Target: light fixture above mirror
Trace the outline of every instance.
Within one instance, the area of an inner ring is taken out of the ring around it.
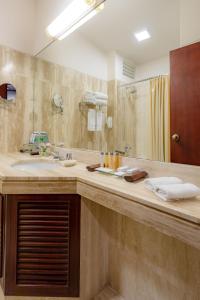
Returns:
[[[104,9],[104,2],[107,0],[73,0],[61,14],[47,27],[47,33],[54,38],[59,40],[63,40],[65,38],[96,15],[99,12]]]

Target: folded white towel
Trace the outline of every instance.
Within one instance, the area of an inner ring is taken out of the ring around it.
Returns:
[[[98,105],[103,106],[107,106],[108,102],[106,100],[96,99],[95,100],[95,104]]]
[[[164,185],[173,184],[180,184],[184,182],[180,179],[176,177],[159,177],[157,178],[150,178],[145,180],[144,182],[147,188],[152,191],[156,190],[157,186],[159,185],[166,184]]]
[[[84,97],[84,98],[89,99],[87,98],[91,99],[90,98],[98,100],[103,100],[107,101],[108,99],[108,95],[101,92],[98,92],[86,91]]]
[[[85,94],[86,97],[94,97],[94,92],[90,91],[86,91]]]
[[[200,189],[196,186],[192,184],[188,183],[183,183],[185,184],[162,184],[158,186],[157,187],[155,191],[154,191],[156,195],[160,197],[161,199],[165,201],[182,199],[186,199],[195,197],[199,195],[200,195]]]
[[[100,92],[94,92],[94,94],[96,98],[96,99],[107,100],[108,100],[108,95]]]
[[[84,102],[95,104],[96,102],[96,98],[93,96],[85,96],[83,99]]]
[[[92,109],[89,109],[88,112],[88,131],[94,132],[96,129],[96,110]]]
[[[102,131],[104,122],[104,115],[102,111],[97,111],[96,116],[96,131]]]

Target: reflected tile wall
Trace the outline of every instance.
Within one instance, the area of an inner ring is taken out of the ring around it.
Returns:
[[[136,155],[136,121],[135,114],[136,110],[134,97],[128,97],[126,91],[118,89],[119,82],[114,80],[107,82],[68,68],[63,67],[19,52],[0,45],[0,83],[8,82],[13,84],[17,90],[17,96],[16,101],[8,105],[4,101],[0,100],[0,152],[9,152],[18,151],[21,146],[29,141],[30,134],[33,130],[43,130],[48,132],[51,142],[57,144],[63,142],[66,147],[81,148],[94,150],[113,151],[117,149],[123,151],[126,144],[132,147],[130,154]],[[104,116],[113,116],[113,129],[108,129],[105,123],[102,132],[88,132],[87,127],[87,110],[79,110],[79,104],[83,99],[84,94],[86,90],[98,91],[109,94],[108,108],[103,108]],[[64,112],[62,113],[52,105],[52,98],[55,93],[59,93],[63,97],[64,103]]]
[[[36,130],[44,130],[49,133],[50,141],[56,144],[63,142],[66,147],[83,148],[95,150],[103,149],[107,150],[106,133],[106,125],[102,131],[103,132],[87,132],[87,110],[83,111],[79,110],[79,104],[83,99],[84,94],[86,90],[98,91],[100,92],[107,93],[107,82],[79,72],[74,70],[50,63],[40,59],[36,59],[36,66],[35,91],[35,109],[34,113],[35,127]],[[62,113],[52,105],[52,99],[55,92],[62,96],[64,103],[64,110]],[[106,109],[103,109],[105,116],[106,114]]]
[[[112,143],[117,150],[124,151],[126,146],[130,147],[129,151],[129,155],[134,157],[145,158],[149,158],[148,147],[149,143],[148,136],[148,106],[149,102],[150,94],[149,82],[144,82],[136,84],[133,86],[122,87],[120,82],[113,81],[108,83],[109,89],[110,99],[112,99],[112,103],[113,125],[113,139]]]
[[[20,146],[28,142],[30,134],[33,129],[33,94],[34,62],[34,58],[30,56],[11,49],[7,47],[0,46],[0,84],[5,83],[12,83],[16,87],[17,93],[16,100],[12,103],[7,104],[1,98],[0,101],[0,152],[11,152],[19,150]]]

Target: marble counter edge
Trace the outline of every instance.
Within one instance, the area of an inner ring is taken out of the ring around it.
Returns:
[[[5,176],[4,178],[0,178],[0,192],[3,194],[15,193],[15,191],[19,194],[21,189],[21,193],[32,193],[33,188],[35,185],[35,190],[39,192],[45,188],[46,193],[62,192],[67,193],[67,189],[76,193],[77,193],[77,186],[79,182],[87,184],[87,185],[114,195],[116,195],[127,201],[132,201],[142,205],[171,215],[196,224],[200,224],[200,216],[199,218],[184,211],[183,208],[180,212],[180,207],[171,207],[168,205],[174,205],[168,203],[166,204],[157,199],[157,202],[153,201],[153,194],[148,191],[144,191],[149,195],[144,196],[133,190],[131,194],[129,190],[127,192],[116,186],[110,186],[104,183],[98,182],[97,183],[98,179],[92,179],[90,175],[90,178],[86,178],[89,174],[85,175],[67,176],[53,177],[49,176],[43,177],[36,176],[24,177],[18,177],[20,178]],[[132,183],[126,183],[128,184],[134,186]],[[62,187],[59,192],[59,186]],[[73,189],[72,189],[68,187],[73,186]]]

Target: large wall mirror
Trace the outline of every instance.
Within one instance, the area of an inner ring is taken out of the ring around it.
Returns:
[[[182,129],[188,127],[188,120],[185,116],[188,110],[187,105],[179,111],[176,105],[170,105],[170,93],[172,81],[177,84],[175,76],[170,82],[170,52],[172,56],[171,59],[176,56],[176,49],[200,40],[200,31],[198,15],[197,1],[173,0],[106,0],[104,9],[77,30],[61,40],[53,40],[46,34],[43,50],[38,51],[36,62],[35,91],[35,130],[43,130],[48,132],[51,141],[55,143],[63,142],[68,147],[106,151],[120,151],[134,157],[168,162],[172,161],[184,163],[199,164],[198,160],[191,160],[185,156],[181,160],[179,151],[173,149],[185,143],[182,149],[187,149],[188,140],[183,141],[182,130],[172,132],[173,122],[182,116]],[[54,94],[61,95],[63,111],[53,109],[52,100]],[[66,7],[73,1],[65,1]],[[172,151],[176,152],[177,159],[172,155]],[[200,93],[200,84],[196,94]],[[193,106],[192,99],[187,98]],[[192,140],[193,136],[187,137]],[[193,82],[197,84],[194,77]]]

